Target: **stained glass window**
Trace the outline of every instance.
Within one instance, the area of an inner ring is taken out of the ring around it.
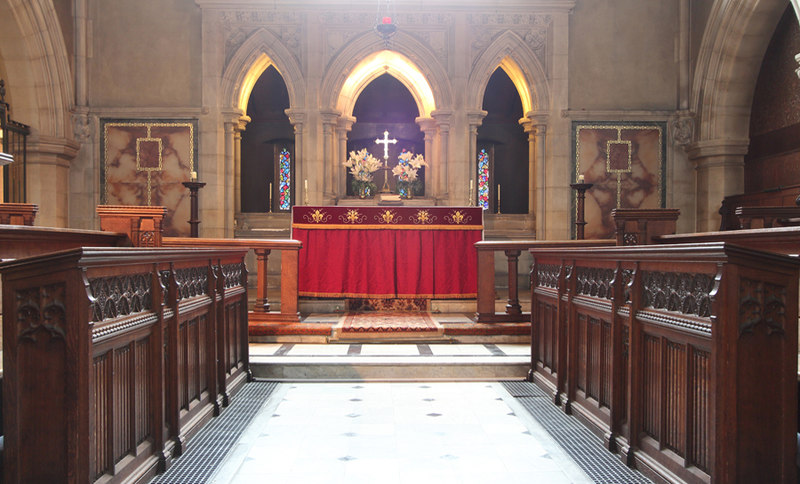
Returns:
[[[478,206],[482,207],[484,211],[489,209],[489,189],[490,185],[489,176],[489,155],[485,149],[481,149],[478,154],[478,168],[477,166],[478,176],[477,190],[478,200]]]
[[[291,206],[291,155],[285,148],[280,151],[279,158],[279,210],[284,211],[290,210]]]

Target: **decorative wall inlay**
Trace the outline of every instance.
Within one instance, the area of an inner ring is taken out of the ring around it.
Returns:
[[[559,280],[560,266],[555,264],[536,264],[535,269],[536,270],[537,284],[539,286],[547,287],[557,289]]]
[[[242,278],[245,271],[245,265],[240,263],[238,264],[228,264],[222,265],[222,273],[224,277],[224,286],[226,289],[236,287],[242,285]]]
[[[208,275],[206,267],[191,267],[193,268],[178,269],[173,272],[178,286],[178,299],[184,299],[208,293]]]
[[[746,278],[741,278],[740,283],[739,304],[739,332],[740,336],[745,333],[753,333],[756,325],[765,324],[768,336],[774,333],[785,334],[786,287]]]
[[[103,162],[101,166],[101,203],[111,205],[164,206],[167,210],[162,222],[163,233],[167,236],[189,236],[190,201],[189,190],[181,184],[191,180],[191,172],[197,172],[196,153],[196,142],[197,121],[149,120],[123,120],[101,119]]]
[[[714,277],[710,275],[681,273],[642,271],[643,297],[643,306],[652,308],[678,312],[708,318],[711,314],[711,299],[710,295],[714,288]]]
[[[136,275],[115,276],[100,278],[90,279],[89,284],[92,315],[92,321],[99,322],[104,320],[132,314],[151,309],[151,282],[149,274],[134,274]]]
[[[599,216],[587,217],[587,224],[584,228],[586,238],[613,238],[616,226],[611,214],[613,208],[663,208],[665,202],[664,189],[666,180],[664,175],[666,152],[663,136],[666,126],[663,122],[608,123],[600,122],[586,123],[577,121],[573,123],[575,171],[573,181],[583,174],[585,183],[594,184],[585,194],[585,211]],[[573,190],[573,206],[576,210],[575,195]]]
[[[302,23],[305,19],[305,14],[298,12],[277,11],[273,9],[261,9],[255,8],[251,9],[224,10],[220,12],[220,17],[224,27],[229,28],[234,25],[251,25],[274,24],[297,24]]]
[[[607,299],[612,299],[612,288],[611,283],[615,274],[612,269],[578,267],[575,269],[576,283],[576,293],[589,296]]]
[[[58,283],[16,291],[15,295],[16,303],[16,316],[19,340],[37,341],[37,332],[41,330],[49,333],[50,338],[66,339],[66,310],[64,302],[66,287],[65,283]]]

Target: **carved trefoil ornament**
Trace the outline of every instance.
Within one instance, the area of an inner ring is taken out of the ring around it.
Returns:
[[[66,339],[66,308],[64,303],[66,288],[64,282],[16,291],[15,295],[16,303],[16,319],[18,331],[18,341],[26,340],[36,343],[38,333],[42,331],[48,333],[51,339]]]
[[[783,335],[785,330],[786,287],[746,278],[742,278],[740,283],[739,300],[739,331],[740,337],[745,333],[753,333],[755,328],[762,324],[766,327],[768,336],[777,333]]]

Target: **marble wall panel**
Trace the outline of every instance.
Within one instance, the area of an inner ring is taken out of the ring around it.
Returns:
[[[662,208],[664,204],[664,174],[665,152],[663,137],[666,127],[664,123],[589,123],[573,122],[575,164],[573,181],[582,175],[585,183],[595,184],[586,192],[585,209],[585,238],[612,238],[614,234],[614,224],[610,211],[615,208]],[[573,191],[573,206],[575,206],[575,195]],[[573,209],[573,222],[575,217]]]
[[[191,179],[191,173],[197,171],[196,155],[197,149],[196,135],[197,121],[142,120],[102,120],[103,142],[102,150],[103,158],[101,181],[102,203],[109,205],[127,205],[164,206],[167,210],[163,223],[164,236],[189,236],[190,201],[189,190],[181,184]]]

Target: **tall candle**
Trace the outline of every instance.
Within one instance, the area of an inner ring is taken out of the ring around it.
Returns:
[[[191,181],[193,182],[197,180],[197,172],[195,171],[191,171],[190,174]]]
[[[269,184],[269,206],[268,208],[269,212],[272,212],[273,189],[273,185],[271,181]]]
[[[308,192],[308,186],[307,179],[305,179],[304,182],[304,191]]]
[[[579,176],[578,174],[577,181],[579,183],[584,183],[584,175],[580,174]]]
[[[499,183],[497,186],[497,212],[500,213],[501,203],[501,186]]]

